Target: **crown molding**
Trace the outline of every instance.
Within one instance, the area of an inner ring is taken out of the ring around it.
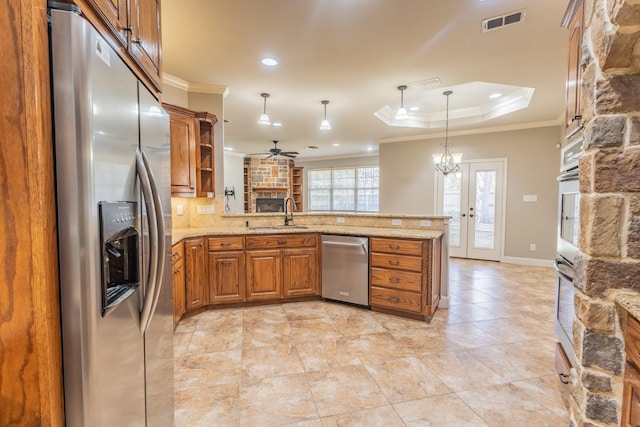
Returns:
[[[189,82],[167,73],[163,73],[163,83],[187,92],[194,93],[206,93],[223,95],[225,98],[228,94],[228,87],[224,85],[219,85]]]
[[[501,126],[455,131],[449,131],[449,136],[459,136],[485,134],[539,128],[557,126],[563,122],[559,119],[554,120],[512,125]],[[411,141],[427,140],[441,138],[445,136],[445,132],[438,132],[440,133],[425,134],[409,136],[379,139],[377,142],[382,144],[383,143],[406,142]]]

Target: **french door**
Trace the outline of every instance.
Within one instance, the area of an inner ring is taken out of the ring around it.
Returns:
[[[500,261],[502,249],[503,222],[504,212],[503,195],[505,160],[462,163],[459,171],[445,176],[438,172],[436,180],[436,207],[439,214],[452,217],[449,226],[449,255],[455,257]]]

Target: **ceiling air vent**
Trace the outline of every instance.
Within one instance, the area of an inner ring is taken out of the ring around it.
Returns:
[[[523,10],[521,11],[515,12],[487,19],[482,21],[483,32],[487,32],[509,25],[517,23],[524,21],[524,19],[527,11]]]

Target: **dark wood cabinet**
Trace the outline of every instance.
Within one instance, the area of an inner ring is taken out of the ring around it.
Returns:
[[[184,240],[185,264],[185,306],[186,312],[202,307],[205,304],[206,298],[205,292],[206,288],[206,270],[204,240],[203,238],[195,238]]]
[[[185,279],[184,256],[184,247],[182,243],[177,243],[172,248],[172,279],[174,303],[174,327],[186,312],[185,303]]]
[[[572,0],[565,14],[565,24],[569,30],[567,74],[566,87],[565,137],[570,138],[582,129],[581,95],[582,73],[582,42],[584,27],[584,2],[581,0]]]
[[[243,302],[245,299],[245,257],[243,249],[243,237],[233,236],[227,237],[213,237],[207,238],[208,256],[208,303],[215,304],[237,302]]]
[[[433,315],[438,305],[440,297],[440,250],[441,238],[425,240],[405,239],[371,238],[370,243],[370,303],[373,310],[390,312],[396,314],[425,319]]]

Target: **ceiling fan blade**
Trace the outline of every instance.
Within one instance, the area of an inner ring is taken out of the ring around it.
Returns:
[[[291,158],[295,158],[297,157],[297,153],[293,154],[295,153],[282,152],[284,153],[280,153],[280,155],[286,157]]]

